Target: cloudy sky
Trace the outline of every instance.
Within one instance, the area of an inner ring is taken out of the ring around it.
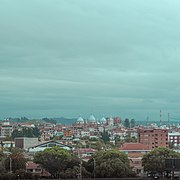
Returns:
[[[180,117],[180,4],[179,0],[78,0],[0,0],[0,118],[23,116],[40,118],[43,117],[58,117],[62,116],[69,117],[77,117],[80,113],[83,117],[87,117],[92,113],[99,118],[102,116],[117,116],[133,118],[139,120],[144,120],[148,115],[151,120],[159,120],[159,110],[162,109],[163,115],[163,119],[167,119],[168,112],[175,117]]]

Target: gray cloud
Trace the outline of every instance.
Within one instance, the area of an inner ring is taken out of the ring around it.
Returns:
[[[95,1],[85,0],[60,0],[62,1],[39,0],[23,1],[1,0],[0,5],[0,104],[1,109],[0,114],[1,118],[9,116],[27,116],[32,117],[55,116],[62,116],[73,117],[81,114],[86,117],[92,112],[98,117],[105,115],[121,115],[123,118],[127,116],[142,120],[149,116],[155,120],[159,120],[159,109],[162,109],[165,115],[168,111],[175,116],[178,116],[180,101],[179,91],[180,85],[179,74],[180,76],[180,45],[179,24],[180,16],[179,12],[180,4],[179,0],[169,1],[171,0],[149,1],[140,0],[134,1],[129,0],[123,1],[116,0],[108,1],[101,0]]]

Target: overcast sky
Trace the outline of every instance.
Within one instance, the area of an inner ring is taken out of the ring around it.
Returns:
[[[173,117],[180,117],[180,0],[83,0],[0,0],[0,118],[24,116],[40,118],[43,117],[77,117],[80,113],[85,119],[92,113],[99,118],[102,116],[117,116],[133,118],[137,120],[145,120],[148,115],[151,120],[159,120],[159,112],[162,108],[163,115],[163,119],[166,120],[168,111]]]

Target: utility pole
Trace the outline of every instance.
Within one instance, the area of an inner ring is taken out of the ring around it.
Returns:
[[[9,163],[10,167],[10,173],[12,173],[12,158],[10,157],[9,156],[10,160],[10,165]]]
[[[168,113],[168,126],[170,129],[170,113]]]
[[[96,162],[94,158],[93,159],[93,166],[94,170],[93,173],[95,179],[96,176]]]
[[[149,120],[149,116],[147,116],[146,122],[146,126],[148,126]]]
[[[172,178],[170,179],[174,180],[174,176],[175,164],[175,159],[172,159]]]
[[[78,150],[78,156],[80,160],[79,169],[79,179],[82,180],[82,156],[80,151],[80,147]]]

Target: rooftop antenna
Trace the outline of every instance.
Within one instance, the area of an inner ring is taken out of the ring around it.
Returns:
[[[146,120],[146,124],[148,127],[149,120],[149,116],[147,116]]]
[[[168,125],[170,128],[170,113],[168,113]]]
[[[162,126],[162,113],[160,109],[160,126]]]

